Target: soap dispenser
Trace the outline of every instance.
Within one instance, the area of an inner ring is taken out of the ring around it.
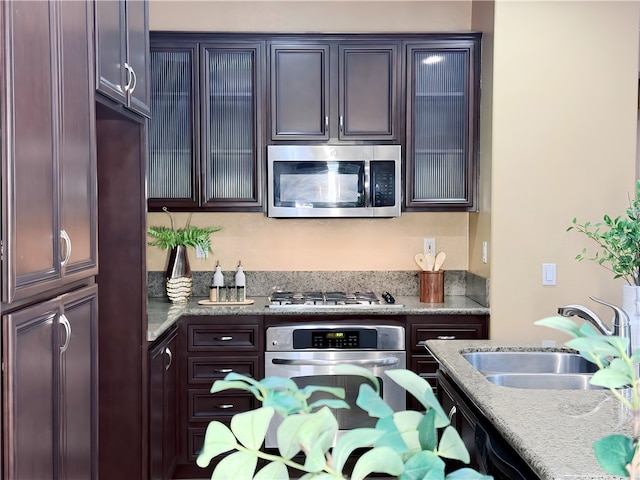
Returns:
[[[210,291],[210,300],[215,302],[216,301],[220,301],[220,287],[224,287],[224,277],[220,266],[219,261],[217,261]]]
[[[239,261],[236,274],[235,273],[236,300],[239,302],[244,302],[246,299],[246,293],[245,289],[246,285],[246,278],[243,270],[243,266],[241,265],[241,261]]]

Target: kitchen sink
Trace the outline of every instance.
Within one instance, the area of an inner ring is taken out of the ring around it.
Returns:
[[[552,351],[484,351],[464,353],[461,355],[478,370],[484,374],[495,373],[542,374],[577,374],[592,373],[597,371],[597,366],[575,353]]]
[[[497,385],[508,387],[526,389],[542,389],[565,390],[579,390],[600,389],[605,388],[590,384],[591,374],[543,373],[500,373],[486,375],[487,380]]]

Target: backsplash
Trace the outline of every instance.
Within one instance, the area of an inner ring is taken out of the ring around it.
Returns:
[[[249,271],[245,271],[248,297],[261,297],[268,296],[274,291],[311,291],[315,290],[352,292],[357,291],[373,291],[378,293],[386,290],[395,296],[419,296],[419,272],[415,270],[408,271]],[[489,307],[489,280],[464,270],[445,270],[445,295],[465,295],[484,306]],[[213,273],[208,271],[192,271],[193,281],[192,297],[208,297]],[[165,272],[151,271],[148,274],[148,297],[166,297],[165,288]],[[235,271],[225,271],[224,276],[226,285],[234,285]]]

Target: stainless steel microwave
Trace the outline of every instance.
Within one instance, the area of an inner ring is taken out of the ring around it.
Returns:
[[[268,183],[268,217],[398,217],[401,213],[401,190],[400,185],[401,147],[397,145],[271,145],[267,147]]]

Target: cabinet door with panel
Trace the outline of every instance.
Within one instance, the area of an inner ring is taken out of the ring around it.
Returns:
[[[3,436],[4,478],[17,479],[55,478],[66,479],[97,479],[97,286],[93,285],[20,310],[3,315],[2,343],[3,377],[3,402],[5,410]]]
[[[142,115],[149,116],[149,90],[148,83],[149,65],[148,0],[100,0],[95,2],[96,73],[97,83],[96,87],[99,92],[134,111]]]
[[[438,391],[438,398],[444,411],[448,413],[451,424],[458,432],[466,447],[470,456],[470,464],[463,464],[462,462],[449,460],[448,465],[454,469],[468,467],[478,470],[479,464],[476,454],[475,435],[476,426],[478,419],[474,412],[469,407],[454,387],[447,379],[439,369],[437,373]]]
[[[330,67],[329,58],[330,45],[326,43],[320,44],[270,44],[271,118],[271,140],[329,140]]]
[[[399,73],[400,60],[398,56],[398,45],[392,43],[376,45],[359,45],[339,44],[339,99],[338,122],[338,138],[342,140],[394,140],[398,138],[397,129]]]
[[[215,394],[209,392],[214,381],[224,378],[229,373],[234,372],[260,379],[264,375],[263,358],[262,316],[234,316],[184,317],[179,320],[180,336],[179,384],[180,400],[179,434],[181,441],[181,450],[180,461],[185,468],[194,463],[198,453],[202,446],[205,432],[209,422],[213,420],[229,423],[233,415],[256,408],[260,405],[253,395],[245,391],[229,390]]]
[[[2,92],[4,105],[2,150],[3,164],[3,248],[4,252],[2,300],[12,302],[97,274],[97,205],[94,96],[93,83],[92,2],[2,2],[3,24],[11,44],[3,44],[4,70],[8,79]]]
[[[407,342],[408,365],[411,370],[427,380],[433,388],[437,390],[436,374],[438,367],[438,363],[426,349],[425,344],[426,340],[439,339],[443,340],[452,339],[488,339],[488,316],[462,315],[409,315],[407,319]],[[414,398],[409,396],[408,404],[411,409],[420,410],[423,409]]]
[[[386,43],[337,42],[331,41],[314,43],[300,42],[284,44],[275,42],[270,44],[271,140],[327,140],[332,137],[341,140],[394,140],[398,139],[397,127],[400,60],[398,56],[398,45],[392,42]]]
[[[178,438],[177,423],[177,327],[167,332],[161,339],[153,344],[149,351],[149,362],[150,380],[149,397],[150,435],[149,446],[150,460],[149,471],[151,480],[171,480],[177,457],[177,442]]]
[[[162,34],[153,37],[151,47],[151,101],[149,179],[149,210],[158,211],[164,206],[176,210],[235,211],[263,211],[263,206],[263,99],[264,83],[262,77],[264,58],[263,42],[236,42],[196,39],[192,36]]]
[[[177,44],[171,41],[152,40],[150,54],[151,58],[150,91],[151,89],[149,132],[148,201],[149,210],[156,211],[165,206],[171,210],[188,209],[196,209],[199,205],[200,178],[199,145],[200,134],[199,130],[198,53],[198,44],[194,42],[184,42]]]
[[[405,210],[471,210],[476,209],[479,100],[479,60],[480,40],[478,35],[467,39],[436,40],[422,43],[410,43],[406,45],[407,62],[407,132],[405,202]]]

